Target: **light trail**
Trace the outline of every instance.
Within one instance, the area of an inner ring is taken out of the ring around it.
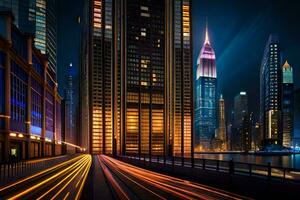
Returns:
[[[82,178],[82,181],[80,187],[75,197],[75,200],[81,199],[80,198],[81,194],[85,183],[89,173],[89,170],[92,164],[92,159],[90,155],[89,156],[89,163],[84,173],[83,180],[82,177],[81,177],[79,181],[81,180]],[[76,183],[76,187],[77,189],[77,185]]]
[[[9,199],[9,200],[13,200],[19,198],[41,186],[58,177],[67,171],[75,166],[79,165],[78,164],[78,162],[75,163],[64,169],[60,171],[54,175],[41,182],[40,182],[37,184],[31,187],[16,195],[10,198]],[[85,158],[83,156],[79,162],[83,162],[81,161]]]
[[[78,172],[74,175],[72,177],[57,193],[52,197],[51,196],[51,200],[55,199],[71,182],[72,180],[73,182],[74,178],[76,178],[79,173],[80,172],[87,167],[90,161],[90,157],[88,157],[86,161],[85,159],[85,162],[79,170],[76,171]]]
[[[81,155],[77,157],[65,162],[59,164],[50,168],[44,170],[34,175],[7,186],[1,189],[0,196],[5,197],[10,200],[19,199],[35,199],[39,200],[44,199],[79,199],[85,182],[91,166],[92,160],[90,155]],[[81,183],[79,188],[76,186]]]
[[[148,173],[147,176],[143,176],[130,172],[130,168],[128,171],[126,168],[125,172],[130,174],[134,176],[140,180],[142,180],[147,183],[155,187],[160,189],[160,190],[169,192],[170,193],[175,196],[179,197],[181,199],[195,199],[187,195],[181,193],[181,192],[186,193],[190,193],[186,191],[179,188],[174,187],[170,185],[162,183],[158,183],[160,182],[154,180],[154,179],[148,177],[149,175]],[[205,195],[199,195],[198,198],[201,196],[201,199],[205,199],[204,196]],[[196,196],[191,193],[190,194],[194,196]],[[113,165],[110,166],[113,167]],[[120,170],[119,166],[118,167]],[[175,191],[178,190],[180,191]]]
[[[130,199],[123,189],[120,186],[117,182],[116,180],[110,172],[108,168],[103,164],[99,158],[99,162],[102,169],[106,177],[111,184],[111,185],[116,192],[119,198],[123,200],[123,199],[126,200],[130,200]]]
[[[76,176],[82,169],[82,165],[83,167],[85,163],[83,162],[78,163],[77,161],[78,165],[74,166],[75,168],[75,170],[73,171],[67,176],[65,178],[55,185],[45,193],[41,196],[38,198],[36,199],[38,200],[42,199],[44,197],[54,190],[55,189],[64,182],[71,176],[74,174],[76,175],[71,178],[77,177]],[[86,159],[83,161],[87,162],[88,158],[84,158]],[[66,183],[65,186],[67,185]]]
[[[63,165],[71,163],[75,161],[76,160],[77,160],[82,157],[82,155],[77,157],[76,157],[63,163],[61,163],[50,168],[43,170],[40,172],[30,176],[21,180],[11,184],[2,188],[0,188],[0,192],[1,192],[8,189],[13,187],[24,182],[37,177],[42,175],[59,167],[63,166]]]
[[[235,194],[211,187],[188,181],[182,179],[169,176],[157,173],[147,170],[140,168],[134,166],[117,160],[107,156],[99,156],[104,163],[112,170],[117,172],[120,175],[124,177],[128,180],[132,182],[134,181],[138,186],[143,185],[142,189],[151,190],[148,188],[150,187],[146,188],[147,185],[152,187],[151,193],[154,187],[154,191],[159,191],[170,194],[178,198],[183,199],[232,199],[236,200],[243,199],[250,199]]]
[[[163,197],[147,188],[141,184],[135,181],[128,176],[123,173],[119,170],[118,169],[118,173],[123,174],[121,175],[127,178],[127,179],[139,186],[145,190],[149,192],[155,196],[160,199],[166,200],[167,199]],[[98,159],[99,161],[101,166],[103,165],[101,159],[103,159],[99,156],[98,155]]]

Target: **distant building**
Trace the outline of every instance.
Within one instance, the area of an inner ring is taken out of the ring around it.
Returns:
[[[81,56],[80,63],[80,68],[79,99],[79,133],[78,144],[87,150],[85,151],[90,153],[90,142],[91,144],[90,136],[91,138],[90,131],[90,127],[89,104],[90,106],[89,97],[89,63],[90,65],[89,54],[90,51],[89,46],[89,36],[88,38],[89,32],[90,22],[89,17],[90,13],[89,12],[89,4],[84,2],[83,13],[84,15],[80,21],[81,27],[81,46],[80,51],[81,49],[80,56]]]
[[[281,108],[282,104],[281,103],[282,88],[281,84],[282,80],[281,59],[280,51],[279,38],[277,35],[270,35],[265,47],[264,53],[261,64],[260,73],[260,121],[261,129],[264,139],[264,144],[277,144],[282,145]]]
[[[210,43],[208,33],[207,26],[206,28],[206,35],[205,40],[198,57],[197,61],[196,84],[196,89],[195,112],[195,147],[196,151],[209,150],[211,149],[211,141],[214,137],[216,128],[217,118],[217,112],[216,108],[217,106],[217,81],[216,62],[216,58],[215,53]]]
[[[238,127],[241,125],[242,121],[244,116],[248,115],[248,97],[246,92],[242,91],[237,95],[235,96],[234,101],[234,117],[233,126],[237,128]]]
[[[47,55],[49,62],[49,67],[55,72],[57,68],[57,25],[56,10],[57,12],[56,3],[57,0],[0,0],[0,11],[11,11],[15,17],[14,23],[22,32],[30,34],[34,36],[34,41],[35,47],[41,51],[42,53]]]
[[[286,61],[282,67],[282,119],[282,131],[283,135],[282,136],[283,141],[283,146],[289,147],[292,146],[292,141],[294,130],[294,94],[293,73],[293,68],[289,65],[287,61]]]
[[[251,149],[253,150],[257,150],[261,149],[262,145],[262,137],[260,129],[260,126],[258,122],[252,124],[251,133],[252,138],[251,141],[252,145],[251,143]]]
[[[57,91],[56,73],[49,66],[47,58],[39,51],[34,46],[32,37],[19,31],[17,27],[12,24],[13,18],[11,12],[0,12],[0,162],[7,161],[11,159],[24,159],[57,155],[61,154],[61,99]]]
[[[234,110],[232,135],[232,145],[234,150],[242,150],[242,140],[241,129],[243,125],[243,123],[247,123],[248,117],[249,116],[248,109],[248,100],[247,93],[243,91],[241,91],[234,99]],[[246,122],[243,121],[247,120],[246,121]]]
[[[223,150],[227,150],[227,137],[226,132],[225,115],[225,102],[222,95],[221,95],[219,100],[219,104],[218,109],[219,107],[218,120],[219,124],[218,129],[217,138],[221,140],[222,141],[222,145],[221,149]]]
[[[81,92],[86,89],[87,97],[82,96],[80,114],[84,119],[88,116],[89,126],[81,125],[82,130],[89,130],[89,143],[85,140],[81,139],[82,144],[88,144],[90,153],[97,154],[172,155],[184,157],[192,155],[193,147],[193,81],[192,58],[191,0],[177,0],[172,2],[165,0],[154,0],[142,1],[138,0],[122,1],[110,1],[94,0],[86,1],[85,10],[86,14],[83,23],[87,25],[85,30],[87,38],[83,38],[83,55],[86,56],[82,62],[82,81]],[[88,104],[83,101],[88,100]]]
[[[73,144],[77,144],[77,138],[75,132],[75,120],[74,115],[75,117],[73,98],[73,78],[72,73],[73,67],[71,62],[68,68],[66,76],[67,82],[67,87],[65,91],[64,108],[65,108],[64,113],[65,111],[65,135],[64,133],[65,138],[65,142],[67,142]],[[67,153],[75,153],[75,147],[73,147],[69,145],[66,150]]]
[[[229,118],[229,122],[227,126],[227,146],[228,150],[233,150],[233,144],[234,140],[233,142],[234,134],[233,136],[234,131],[233,127],[234,115],[234,111],[231,111],[230,114]]]
[[[241,150],[247,152],[251,150],[252,141],[252,130],[251,132],[252,127],[253,113],[249,113],[251,114],[247,114],[242,117],[242,123],[239,130],[241,138]]]
[[[300,146],[300,102],[300,89],[296,89],[294,95],[294,127],[293,142],[293,146],[297,145]]]

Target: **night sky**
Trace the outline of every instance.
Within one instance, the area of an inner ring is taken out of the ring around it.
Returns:
[[[73,66],[71,73],[73,77],[74,91],[74,102],[75,108],[78,101],[79,83],[79,79],[80,53],[80,49],[81,25],[78,21],[78,17],[82,17],[83,11],[83,0],[58,0],[58,19],[58,41],[58,74],[59,92],[64,98],[64,91],[67,85],[67,69],[71,62]]]
[[[193,0],[193,14],[194,60],[194,65],[196,65],[196,60],[204,40],[206,17],[208,21],[210,41],[215,51],[217,59],[217,67],[219,90],[225,97],[227,110],[232,109],[233,101],[234,96],[241,91],[247,91],[249,98],[249,109],[257,114],[258,110],[259,96],[259,71],[265,45],[270,33],[279,33],[281,48],[284,52],[284,57],[287,57],[289,64],[293,67],[295,84],[298,89],[300,85],[300,16],[300,2],[294,1],[234,0]]]
[[[290,64],[294,70],[294,77],[296,88],[300,87],[300,53],[300,2],[295,1],[237,0],[193,0],[193,22],[194,68],[201,47],[204,41],[205,25],[206,17],[208,22],[210,40],[215,51],[217,59],[217,66],[219,90],[225,98],[227,111],[231,110],[234,96],[241,91],[246,91],[249,96],[250,111],[258,112],[259,88],[259,69],[266,41],[270,33],[278,33],[280,37],[281,47]],[[77,23],[78,16],[82,16],[83,0],[59,0],[58,5],[58,70],[59,90],[62,95],[66,84],[66,73],[68,65],[72,62],[74,67],[73,73],[75,82],[74,92],[78,96],[78,82],[80,55],[80,24]]]

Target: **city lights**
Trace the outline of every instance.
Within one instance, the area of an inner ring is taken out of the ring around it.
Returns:
[[[224,199],[228,200],[253,199],[300,199],[300,61],[299,57],[300,41],[300,21],[299,2],[288,0],[265,1],[253,0],[221,0],[215,1],[191,0],[0,0],[0,199],[106,199],[142,199]]]

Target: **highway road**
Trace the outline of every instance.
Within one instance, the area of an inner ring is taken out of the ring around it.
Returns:
[[[203,199],[207,200],[214,199],[248,199],[248,198],[228,192],[207,186],[177,178],[157,173],[134,166],[104,155],[99,155],[97,157],[106,178],[111,187],[113,188],[115,197],[121,199],[147,199],[151,200],[156,199]]]
[[[79,199],[92,162],[91,155],[80,155],[76,157],[69,160],[56,165],[52,167],[47,168],[35,174],[0,188],[0,199],[39,199]]]

